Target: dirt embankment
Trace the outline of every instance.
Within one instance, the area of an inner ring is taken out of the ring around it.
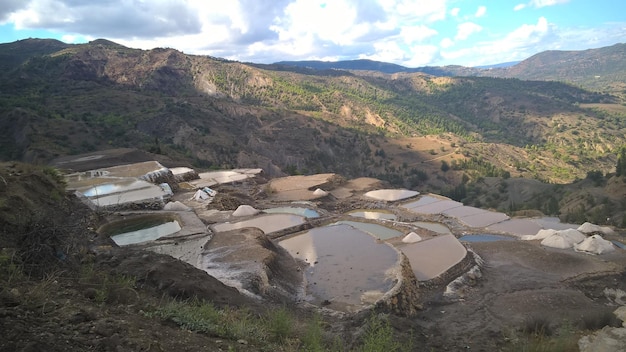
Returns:
[[[0,341],[0,351],[66,351],[70,350],[131,351],[158,351],[169,350],[186,351],[227,349],[238,345],[236,341],[224,342],[204,334],[192,334],[174,324],[161,324],[160,320],[145,315],[173,300],[197,299],[211,301],[216,307],[245,307],[252,312],[266,312],[268,308],[245,296],[192,266],[168,256],[148,252],[117,248],[106,238],[100,237],[94,232],[101,214],[93,213],[74,197],[65,194],[62,179],[55,170],[17,163],[2,163],[0,167],[0,328],[3,337]],[[255,351],[255,346],[246,346]]]

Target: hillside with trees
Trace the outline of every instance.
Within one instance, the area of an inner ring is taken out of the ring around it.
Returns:
[[[0,159],[46,163],[58,157],[111,148],[126,147],[142,149],[170,159],[205,168],[262,167],[269,176],[291,173],[337,172],[347,177],[376,176],[398,186],[441,192],[459,191],[457,198],[470,201],[471,187],[486,177],[522,178],[558,184],[587,179],[588,173],[614,174],[619,150],[626,142],[626,108],[618,94],[588,90],[557,81],[528,81],[515,78],[435,76],[419,72],[384,73],[373,71],[318,70],[284,65],[245,64],[211,57],[187,55],[172,49],[137,50],[102,39],[74,46],[51,40],[31,39],[0,45],[0,153]],[[512,209],[522,207],[519,203],[490,200],[489,204]],[[602,65],[612,67],[609,58]]]

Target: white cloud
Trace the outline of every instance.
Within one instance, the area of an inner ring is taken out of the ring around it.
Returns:
[[[439,44],[441,48],[446,49],[454,45],[454,41],[447,37],[442,40],[441,40],[440,44]]]
[[[474,16],[478,18],[484,16],[486,14],[487,8],[484,6],[479,6]]]
[[[544,17],[540,17],[536,24],[525,24],[517,28],[499,40],[487,42],[480,42],[473,46],[468,48],[460,48],[456,50],[444,51],[441,54],[444,59],[448,61],[452,61],[464,59],[466,61],[465,65],[475,66],[513,61],[522,60],[542,50],[555,49],[550,47],[552,32],[551,26]]]
[[[81,36],[83,35],[74,35],[66,34],[68,35],[63,35],[61,36],[61,40],[66,43],[70,43],[73,44],[78,43],[82,43],[96,39],[96,38]]]
[[[403,39],[406,44],[411,44],[417,42],[421,42],[425,40],[438,34],[436,30],[430,28],[424,25],[419,25],[417,26],[407,27],[403,27],[401,30],[400,35]]]
[[[10,15],[14,12],[27,6],[29,2],[21,0],[3,0],[0,4],[0,23],[8,19]]]
[[[447,9],[446,0],[431,0],[425,1],[403,0],[393,0],[389,1],[382,1],[381,3],[386,12],[404,19],[415,21],[425,21],[429,23],[445,19]]]
[[[493,32],[494,28],[487,25],[486,17],[493,19],[500,15],[495,8],[480,6],[473,12],[463,12],[456,1],[446,0],[238,0],[0,0],[0,23],[16,29],[45,30],[69,42],[106,38],[127,46],[137,48],[171,47],[187,53],[217,56],[235,60],[267,63],[284,60],[325,59],[351,59],[362,57],[412,66],[448,64],[485,64],[522,59],[542,50],[553,49],[581,49],[623,42],[624,23],[607,23],[603,26],[558,28],[542,17],[535,23],[522,25],[506,33]],[[538,8],[561,4],[567,0],[516,0],[521,2],[512,9],[517,11],[527,8]]]
[[[472,34],[480,32],[483,28],[479,25],[472,22],[466,22],[459,24],[457,27],[457,33],[455,37],[455,40],[465,40]]]
[[[433,61],[439,54],[439,47],[432,45],[425,45],[421,46],[414,46],[410,48],[410,56],[402,62],[402,65],[409,67],[418,67],[427,65],[433,62]]]
[[[527,7],[541,8],[555,5],[568,3],[571,0],[531,0],[530,2],[526,3],[521,3],[514,6],[513,10],[515,11],[519,11]]]
[[[529,4],[531,6],[536,7],[534,8],[539,8],[561,4],[567,3],[570,1],[568,0],[531,0]]]
[[[540,17],[535,25],[531,25],[525,24],[519,27],[512,32],[508,34],[502,42],[517,43],[522,43],[535,42],[543,37],[548,34],[549,28],[548,20],[544,17]]]
[[[395,63],[403,61],[405,58],[405,51],[395,42],[386,42],[379,42],[372,44],[375,50],[375,54],[365,55],[360,55],[359,58],[364,59],[377,60],[375,61],[393,62]]]

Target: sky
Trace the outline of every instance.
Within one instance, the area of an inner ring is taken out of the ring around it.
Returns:
[[[102,38],[133,48],[148,49],[159,47],[173,48],[188,54],[207,55],[245,62],[266,63],[288,60],[320,60],[329,61],[367,59],[388,62],[410,67],[454,65],[479,66],[522,60],[544,50],[580,50],[603,47],[626,42],[626,1],[620,0],[0,0],[0,44],[28,38],[53,38],[69,43],[82,43]]]

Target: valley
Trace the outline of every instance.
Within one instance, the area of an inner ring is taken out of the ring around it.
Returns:
[[[0,345],[2,350],[40,350],[52,342],[56,350],[79,349],[122,350],[452,350],[515,351],[546,345],[569,350],[580,347],[579,338],[606,327],[620,326],[612,312],[623,303],[625,257],[622,247],[626,225],[626,102],[623,95],[623,44],[581,53],[566,53],[568,60],[551,60],[564,53],[545,52],[511,67],[485,70],[443,66],[436,76],[424,71],[381,72],[350,67],[316,69],[284,63],[264,65],[186,54],[166,47],[140,51],[102,39],[74,46],[53,40],[29,39],[0,45],[0,231],[3,328],[11,337]],[[521,241],[521,237],[560,225],[574,227],[587,222],[612,230],[600,235],[616,242],[613,253],[589,254],[546,246],[539,240]],[[342,232],[387,249],[379,261],[358,261],[367,273],[342,276],[335,269],[346,261],[326,262],[322,258],[341,257],[323,237]],[[189,212],[161,219],[175,227],[169,235],[121,235],[97,230],[107,223],[134,217],[134,212],[161,212],[168,200],[180,202]],[[416,269],[419,258],[438,250],[401,241],[411,230],[426,243],[448,243],[439,259],[452,257],[455,249],[464,254],[441,268]],[[135,165],[163,167],[148,176],[131,175],[117,183],[106,183]],[[471,243],[459,241],[464,235],[496,235],[515,240]],[[572,78],[580,64],[605,55],[600,67]],[[242,204],[269,212],[237,218],[234,214]],[[319,278],[356,282],[355,288],[327,287]],[[319,218],[280,212],[303,204]],[[368,192],[411,194],[405,199],[368,198]],[[182,181],[173,173],[161,180],[159,174],[171,170],[192,170],[190,178]],[[218,193],[205,203],[194,198],[206,186]],[[376,236],[355,225],[355,221],[376,229],[386,226],[385,235]],[[318,264],[317,272],[308,272],[308,261]],[[433,230],[437,225],[450,231],[444,235]],[[594,84],[590,78],[600,72],[603,78]],[[573,66],[561,69],[554,65],[565,62]],[[354,219],[359,213],[376,219]],[[306,286],[313,277],[320,286]],[[145,203],[135,198],[150,193]],[[318,243],[312,250],[301,243]],[[325,247],[331,254],[316,256]]]

